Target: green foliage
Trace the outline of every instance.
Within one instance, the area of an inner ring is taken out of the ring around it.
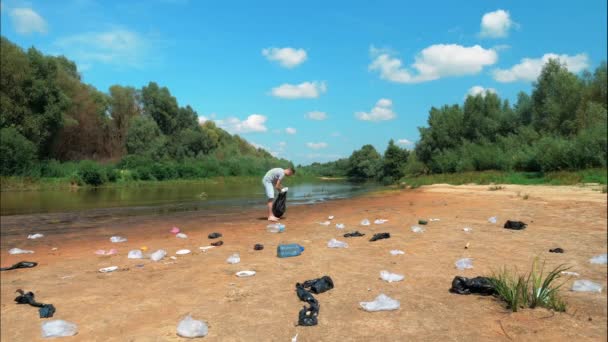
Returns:
[[[37,157],[37,153],[35,145],[21,134],[20,134],[14,127],[0,129],[0,175],[23,175],[30,174],[32,169],[36,163]]]
[[[84,160],[80,162],[78,171],[77,172],[78,177],[86,184],[93,186],[98,186],[103,184],[108,181],[106,170],[101,166],[93,161],[88,160]]]
[[[347,174],[348,178],[355,181],[359,181],[371,179],[377,179],[382,166],[382,161],[380,155],[373,146],[368,144],[363,146],[361,149],[353,152],[349,159],[348,169]]]
[[[382,174],[383,182],[387,184],[393,183],[395,181],[401,179],[404,175],[404,168],[407,162],[408,158],[408,151],[399,147],[394,143],[393,139],[391,139],[388,144],[387,148],[382,159]]]

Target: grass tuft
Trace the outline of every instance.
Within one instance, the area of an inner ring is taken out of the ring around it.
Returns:
[[[502,190],[506,188],[503,186],[497,185],[493,185],[488,188],[489,191],[493,191]]]

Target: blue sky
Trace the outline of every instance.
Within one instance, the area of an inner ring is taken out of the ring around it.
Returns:
[[[555,53],[575,72],[594,68],[606,58],[607,44],[606,0],[593,0],[577,3],[570,1],[434,1],[418,2],[394,1],[224,1],[162,0],[121,1],[97,0],[30,1],[2,0],[1,34],[24,48],[34,46],[46,53],[64,55],[76,62],[85,81],[106,92],[112,84],[140,87],[152,81],[168,87],[181,105],[189,104],[205,119],[215,120],[219,125],[280,156],[302,164],[345,157],[364,144],[371,143],[382,153],[391,137],[409,149],[418,138],[417,127],[425,125],[429,108],[446,104],[461,103],[468,92],[494,91],[513,102],[519,90],[528,91],[544,62]]]

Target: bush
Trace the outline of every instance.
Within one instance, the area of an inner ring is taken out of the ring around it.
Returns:
[[[0,131],[0,174],[5,175],[32,175],[32,170],[35,169],[37,158],[37,153],[35,145],[21,134],[13,127],[3,128]]]
[[[98,164],[92,161],[88,160],[80,161],[79,169],[77,174],[82,181],[86,184],[94,186],[98,186],[104,184],[107,180],[107,176],[104,168]]]
[[[76,162],[66,162],[62,163],[56,160],[52,159],[42,162],[40,165],[41,175],[42,177],[57,178],[70,177],[77,172],[79,168],[79,164]]]

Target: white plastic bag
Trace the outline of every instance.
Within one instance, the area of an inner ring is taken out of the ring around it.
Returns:
[[[44,235],[39,233],[34,233],[36,234],[31,234],[26,238],[31,239],[36,239],[44,237]]]
[[[472,231],[473,229],[469,227],[464,227],[463,230],[464,232],[468,233]]]
[[[257,273],[254,271],[250,270],[246,270],[244,271],[240,271],[235,274],[238,277],[250,277],[255,275]]]
[[[236,264],[240,262],[240,257],[238,253],[235,253],[228,257],[226,261],[230,264]]]
[[[436,222],[441,220],[438,218],[431,218],[430,217],[429,222]]]
[[[601,254],[603,255],[598,255],[593,257],[590,259],[589,260],[590,263],[595,264],[607,264],[608,260],[608,254]]]
[[[497,217],[495,216],[488,218],[488,222],[494,224],[498,223],[497,222]]]
[[[44,338],[61,337],[72,336],[77,334],[77,325],[73,323],[62,320],[49,320],[51,321],[46,321],[42,323],[41,327],[42,331],[42,337]]]
[[[128,259],[142,259],[143,257],[143,253],[141,250],[137,249],[136,249],[128,252]]]
[[[183,249],[176,251],[175,255],[185,255],[191,253],[191,251],[187,249]]]
[[[109,266],[111,267],[107,267],[99,269],[99,272],[104,273],[108,273],[113,272],[117,270],[118,270],[118,266]]]
[[[400,305],[399,301],[391,298],[383,294],[381,294],[376,297],[374,301],[368,302],[359,302],[362,309],[369,312],[380,311],[386,311],[399,309]]]
[[[470,258],[462,258],[455,262],[455,264],[456,268],[460,270],[471,269],[473,268],[472,261],[472,259]]]
[[[385,224],[383,223],[388,222],[388,220],[384,219],[376,219],[374,222],[374,224],[380,225],[378,224]]]
[[[339,241],[335,239],[331,239],[328,243],[328,247],[331,248],[347,248],[348,246],[348,244],[344,242]]]
[[[179,322],[177,328],[177,335],[188,338],[205,337],[208,333],[208,328],[207,324],[203,321],[193,319],[189,314]]]
[[[335,216],[332,215],[328,216],[328,218],[329,220],[333,220],[335,218],[333,217]]]
[[[345,227],[345,225],[341,223],[337,224],[336,223],[336,228],[339,229],[344,229]]]
[[[425,231],[425,229],[419,226],[412,226],[411,229],[412,232],[417,233],[421,233]]]
[[[176,236],[177,238],[186,239],[187,237],[187,235],[183,233],[177,233]]]
[[[579,292],[596,292],[601,293],[602,289],[602,285],[589,280],[577,280],[573,282],[572,291]]]
[[[150,257],[151,260],[156,262],[161,260],[166,256],[167,252],[164,250],[160,249],[151,254]]]
[[[325,221],[323,222],[319,222],[319,224],[324,226],[328,226],[332,223],[329,221]]]
[[[215,246],[202,246],[198,248],[204,252],[208,251],[207,250],[215,248]]]
[[[390,283],[392,282],[396,282],[401,281],[404,279],[404,275],[397,274],[388,272],[384,270],[380,272],[380,278],[385,281]]]
[[[360,224],[360,225],[364,226],[368,226],[370,225],[370,221],[367,219],[365,219],[361,221]]]
[[[112,236],[110,239],[111,242],[113,243],[117,243],[126,242],[127,240],[126,238],[118,236]]]
[[[390,254],[394,256],[398,255],[402,255],[406,253],[405,252],[401,250],[392,250],[391,249]]]
[[[13,248],[9,250],[8,253],[12,255],[19,254],[31,254],[35,252],[31,250],[25,250],[18,248]]]

